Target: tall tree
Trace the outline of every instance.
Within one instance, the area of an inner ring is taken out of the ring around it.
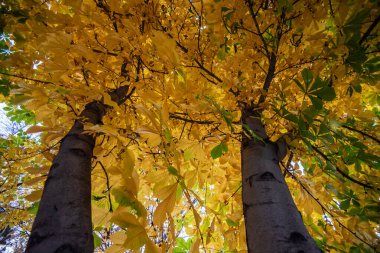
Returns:
[[[73,121],[90,141],[85,173],[92,175],[92,204],[95,241],[113,252],[144,247],[148,253],[171,248],[178,250],[248,250],[252,252],[300,251],[315,252],[321,250],[342,251],[375,251],[377,246],[379,167],[378,163],[379,143],[376,130],[378,123],[378,103],[375,85],[378,79],[377,35],[378,9],[373,2],[317,1],[175,1],[66,1],[58,2],[19,1],[23,16],[9,14],[4,31],[18,40],[10,58],[0,63],[9,70],[2,74],[12,79],[17,88],[13,90],[14,102],[25,104],[43,125],[30,128],[29,133],[43,131],[41,140],[48,148],[64,137]],[[127,84],[134,90],[131,103],[121,105],[113,101],[110,92]],[[82,120],[87,107],[95,103],[109,108],[102,121]],[[35,202],[42,182],[36,181],[30,200]],[[54,164],[52,156],[63,157],[54,149],[42,153]],[[180,238],[182,229],[192,238],[190,247]],[[140,80],[136,85],[134,74],[141,64]],[[76,147],[67,147],[65,137],[60,146],[78,152]],[[11,154],[5,157],[13,164],[18,160]],[[43,205],[44,196],[39,211],[51,215]],[[70,173],[70,167],[61,166],[61,173]],[[47,171],[35,164],[34,173]],[[302,217],[293,203],[292,196],[301,212]],[[59,189],[50,196],[60,195]],[[87,231],[92,227],[87,219]],[[66,177],[65,185],[71,181]]]
[[[33,225],[27,247],[26,252],[93,252],[94,246],[92,231],[91,206],[91,162],[93,155],[93,149],[95,145],[95,136],[84,133],[84,123],[100,124],[108,106],[98,101],[87,104],[74,125],[61,141],[61,145],[49,171],[44,187],[36,218]],[[109,96],[115,103],[120,104],[130,97],[132,93],[128,93],[129,85],[118,88],[111,92]]]

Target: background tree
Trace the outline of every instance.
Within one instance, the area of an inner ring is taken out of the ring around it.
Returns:
[[[264,1],[256,3],[249,1],[127,1],[100,1],[71,1],[34,3],[30,1],[20,2],[20,6],[26,11],[23,19],[14,15],[7,20],[6,31],[21,39],[11,57],[0,64],[11,69],[6,73],[19,87],[17,101],[24,103],[44,126],[31,128],[28,132],[43,131],[42,142],[49,147],[63,136],[87,104],[98,100],[111,107],[100,124],[84,124],[87,133],[97,135],[92,171],[93,219],[95,238],[113,242],[107,251],[114,252],[145,246],[147,251],[172,248],[178,242],[177,250],[186,248],[187,244],[179,239],[182,229],[192,238],[191,250],[246,250],[241,193],[240,141],[270,148],[277,164],[279,141],[286,144],[289,150],[282,162],[287,184],[303,216],[303,220],[320,248],[326,251],[375,251],[377,246],[378,202],[378,139],[376,130],[378,118],[378,96],[375,85],[378,78],[377,37],[378,10],[375,3],[327,1]],[[126,105],[118,105],[112,102],[108,92],[126,84],[135,91]],[[309,241],[306,233],[286,235],[288,241],[298,242]],[[279,174],[261,172],[264,191],[273,175],[280,182]],[[260,185],[243,179],[244,188]],[[139,63],[141,67],[138,82],[134,82]],[[243,115],[242,127],[238,122]]]

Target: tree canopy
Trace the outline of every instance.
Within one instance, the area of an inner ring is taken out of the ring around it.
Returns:
[[[330,252],[374,252],[380,250],[379,237],[380,144],[379,129],[379,73],[380,67],[378,25],[380,17],[378,1],[298,0],[264,1],[184,0],[71,0],[19,1],[7,0],[0,7],[1,48],[0,77],[1,101],[8,103],[9,115],[34,125],[28,128],[27,134],[40,133],[38,138],[1,139],[0,198],[0,229],[21,225],[29,229],[39,203],[47,173],[61,141],[86,105],[93,101],[102,101],[109,109],[100,124],[85,123],[86,133],[96,136],[92,169],[92,206],[95,247],[108,253],[144,248],[148,252],[238,252],[247,250],[241,191],[241,136],[262,141],[262,137],[241,122],[241,108],[255,104],[269,140],[287,143],[287,152],[281,164],[286,181],[307,228],[321,249]],[[128,87],[128,99],[121,105],[111,98],[110,91],[122,86]]]

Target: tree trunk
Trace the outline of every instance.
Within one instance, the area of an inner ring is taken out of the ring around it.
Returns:
[[[272,143],[268,138],[259,117],[259,113],[255,114],[245,109],[242,114],[242,118],[245,128],[249,128],[258,136],[250,138],[243,136],[241,152],[242,160],[242,183],[243,205],[246,229],[247,244],[249,253],[282,253],[308,253],[321,252],[306,229],[303,223],[302,218],[294,203],[279,166],[279,161],[281,161],[286,153],[285,142]]]
[[[26,253],[92,253],[94,249],[92,230],[91,205],[91,163],[95,141],[94,136],[83,133],[83,121],[95,124],[101,124],[102,118],[106,112],[107,106],[98,101],[88,103],[80,116],[81,121],[76,119],[73,127],[63,139],[58,153],[54,160],[49,172],[44,188],[37,215],[33,225],[30,237],[27,246]],[[111,99],[119,104],[123,103],[132,93],[134,89],[127,95],[129,86],[123,86],[109,93]]]
[[[91,218],[91,164],[92,154],[95,143],[95,137],[87,134],[83,134],[83,123],[77,120],[72,128],[64,138],[61,144],[58,154],[55,158],[49,172],[45,185],[37,216],[34,222],[27,247],[26,252],[31,253],[44,252],[48,253],[52,252],[69,252],[88,253],[93,252],[92,219]],[[105,106],[98,102],[92,102],[86,106],[84,111],[81,113],[81,117],[94,124],[99,124],[105,112]]]

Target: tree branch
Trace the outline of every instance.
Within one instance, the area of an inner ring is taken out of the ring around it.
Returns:
[[[116,53],[106,51],[108,52],[106,52],[96,49],[92,49],[93,52],[98,53],[106,54],[107,55],[118,56],[118,54]]]
[[[173,113],[170,113],[169,116],[171,118],[181,120],[185,122],[199,124],[207,125],[210,124],[216,124],[216,122],[212,121],[204,120],[206,121],[196,120],[195,120],[179,116]]]
[[[110,189],[111,189],[109,181],[109,177],[107,172],[103,164],[101,164],[103,163],[99,161],[96,163],[100,164],[101,167],[106,177],[106,184],[107,188],[108,198],[110,205],[109,211],[112,212],[113,212],[112,202],[111,200]]]
[[[333,164],[335,168],[338,172],[340,174],[345,178],[353,182],[366,188],[378,190],[380,190],[380,188],[375,187],[367,183],[364,183],[355,179],[348,175],[342,170],[334,164],[331,161],[327,156],[316,147],[313,145],[311,145],[312,149],[318,153],[325,161],[330,163]]]
[[[342,127],[350,130],[354,132],[360,133],[362,135],[367,137],[371,139],[379,144],[380,144],[380,140],[375,137],[368,134],[362,131],[351,127],[346,125],[342,125]]]
[[[338,224],[349,232],[362,242],[369,246],[369,247],[374,248],[374,245],[371,245],[371,244],[360,237],[354,232],[348,228],[348,227],[343,224],[331,213],[329,209],[324,206],[319,200],[319,199],[314,196],[300,181],[299,179],[295,177],[295,175],[290,172],[287,167],[286,168],[282,162],[281,163],[284,168],[285,172],[287,172],[291,177],[293,179],[306,191],[309,196],[310,196],[316,201],[323,211],[324,212],[328,213],[332,219],[334,219]]]
[[[223,81],[217,76],[212,72],[203,66],[203,64],[201,64],[196,58],[195,61],[199,67],[201,69],[207,73],[209,75],[215,79],[219,82],[222,83]]]
[[[368,37],[372,31],[380,21],[380,14],[368,28],[364,34],[363,35],[359,42],[359,45],[361,45]]]
[[[269,60],[269,64],[267,74],[264,83],[263,88],[263,92],[260,96],[258,104],[260,104],[264,102],[266,98],[270,85],[275,75],[276,60],[276,56],[275,53],[272,52],[270,55]]]
[[[254,12],[253,7],[253,1],[245,0],[247,7],[248,5],[249,12],[251,16],[253,21],[254,21],[255,26],[258,33],[258,35],[263,44],[265,52],[265,56],[270,60],[270,55],[267,43],[264,37],[263,38],[263,34],[261,31],[257,20],[256,17],[257,14]]]
[[[12,74],[1,72],[0,73],[1,74],[7,76],[9,76],[21,79],[32,81],[45,84],[53,84],[53,82],[41,80],[36,79],[32,78],[25,77],[21,75]]]

